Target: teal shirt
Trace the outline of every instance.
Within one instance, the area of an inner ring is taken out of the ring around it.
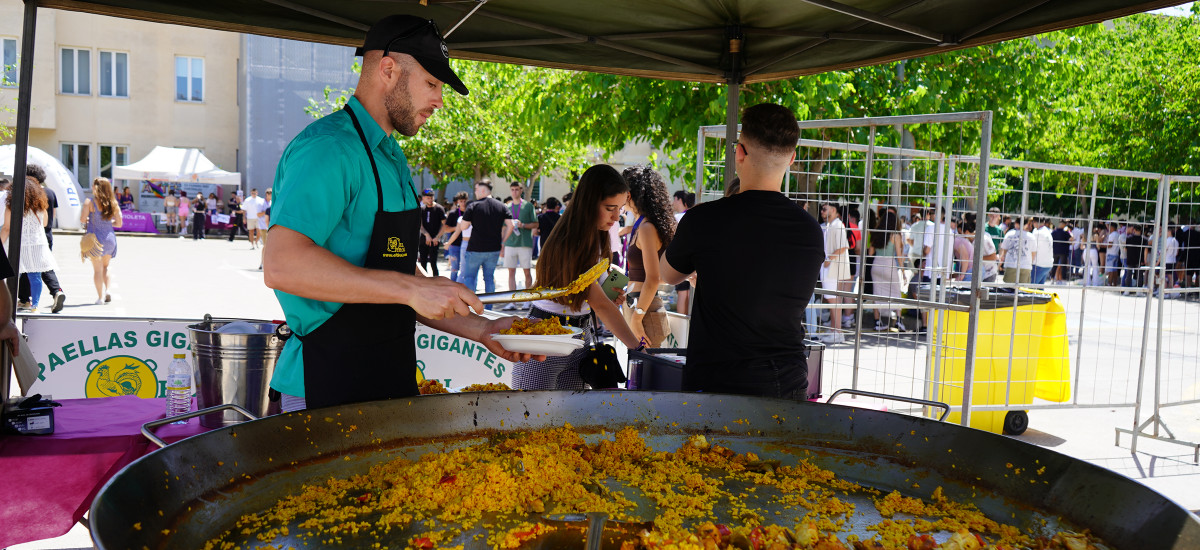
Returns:
[[[505,247],[527,247],[531,248],[533,245],[532,233],[533,229],[529,228],[519,228],[520,223],[530,224],[538,221],[532,201],[523,201],[518,216],[514,216],[514,222],[513,227],[514,231],[504,243]],[[511,206],[504,207],[511,212],[512,208]]]
[[[303,234],[320,246],[355,265],[363,265],[378,206],[375,182],[370,161],[348,113],[337,111],[310,124],[286,148],[278,165],[273,187],[271,226],[282,226]],[[355,97],[347,103],[357,117],[378,167],[386,211],[396,212],[418,208],[415,188],[407,159],[395,139],[385,133]],[[307,299],[276,290],[276,295],[292,330],[302,335],[309,334],[332,316],[343,304]],[[290,338],[277,360],[270,387],[286,394],[301,397],[305,396],[302,344],[299,338]]]

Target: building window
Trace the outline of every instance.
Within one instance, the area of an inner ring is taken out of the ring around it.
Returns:
[[[100,161],[99,172],[100,176],[113,180],[113,170],[114,166],[128,165],[128,148],[125,146],[111,145],[99,145]]]
[[[100,51],[99,56],[100,96],[109,97],[129,97],[128,86],[129,82],[128,67],[128,53]]]
[[[19,44],[17,40],[13,38],[0,38],[0,87],[16,87],[18,83],[19,68],[17,62],[17,57]]]
[[[203,102],[204,62],[202,58],[185,57],[179,56],[176,60],[176,101]]]
[[[89,144],[67,143],[61,143],[61,160],[64,166],[76,176],[77,181],[82,188],[90,188],[91,184],[90,170],[91,164],[90,153],[91,149]]]
[[[60,91],[64,94],[90,95],[90,50],[84,49],[62,48],[61,55],[60,80],[61,84]]]

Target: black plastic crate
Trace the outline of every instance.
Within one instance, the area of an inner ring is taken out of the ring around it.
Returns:
[[[682,387],[682,376],[683,364],[668,356],[673,355],[683,357],[686,362],[687,348],[652,348],[641,352],[629,350],[629,378],[627,389],[674,391],[680,391]],[[822,362],[825,344],[810,340],[803,340],[808,354],[808,400],[821,399]]]

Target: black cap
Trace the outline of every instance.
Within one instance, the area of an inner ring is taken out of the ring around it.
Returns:
[[[355,56],[361,56],[367,51],[382,50],[386,53],[394,52],[412,55],[426,71],[463,95],[469,94],[467,88],[449,66],[449,51],[434,21],[410,15],[391,15],[376,22],[367,33],[363,46],[356,49]]]
[[[427,188],[423,190],[422,196],[430,196],[430,197],[434,196],[434,192],[432,188]]]

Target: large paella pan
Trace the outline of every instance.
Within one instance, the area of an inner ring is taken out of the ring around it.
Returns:
[[[989,520],[1037,534],[1087,531],[1113,549],[1179,549],[1200,547],[1200,521],[1179,506],[1134,481],[1084,462],[1001,436],[914,417],[843,407],[739,396],[672,393],[595,391],[583,393],[549,392],[508,392],[439,395],[345,406],[275,416],[211,432],[172,445],[139,460],[114,477],[97,496],[90,514],[96,548],[344,548],[426,546],[432,542],[414,535],[431,530],[444,534],[436,546],[486,547],[498,543],[478,530],[526,518],[536,525],[553,524],[552,502],[520,518],[487,516],[476,524],[449,530],[435,516],[388,529],[321,537],[297,528],[303,517],[281,526],[246,522],[310,488],[330,487],[331,480],[366,479],[398,460],[419,463],[422,456],[442,456],[468,449],[494,449],[525,431],[568,426],[588,445],[615,439],[622,428],[631,427],[650,449],[676,452],[702,440],[705,450],[722,449],[732,461],[753,462],[786,471],[801,464],[837,474],[839,497],[857,511],[841,515],[838,525],[822,525],[844,541],[877,537],[881,496],[964,503]],[[756,487],[754,477],[721,480],[750,499],[716,503],[711,521],[733,525],[751,507],[758,523],[795,524],[812,502],[781,499],[779,487]],[[652,521],[672,512],[628,487],[611,487],[612,478],[586,481],[596,493],[617,493],[628,506],[616,514],[630,523],[618,524],[606,538],[611,546],[630,538],[629,526],[653,528]],[[583,546],[583,539],[533,533],[522,543],[529,547]],[[371,506],[383,505],[377,494],[351,491],[348,497]],[[365,526],[390,510],[379,509],[362,517]],[[537,476],[537,463],[521,464],[519,473]],[[404,509],[404,504],[389,503],[388,509]],[[952,533],[935,533],[941,543]]]

